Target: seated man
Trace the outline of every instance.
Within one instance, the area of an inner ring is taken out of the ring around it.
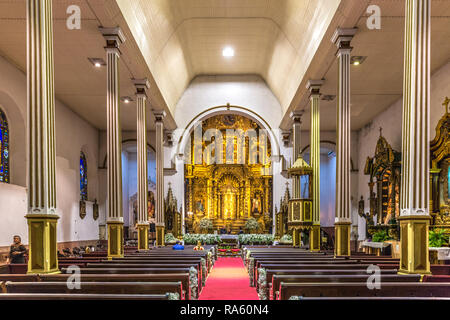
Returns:
[[[174,250],[184,250],[184,247],[179,240],[177,240],[175,245],[171,248]]]

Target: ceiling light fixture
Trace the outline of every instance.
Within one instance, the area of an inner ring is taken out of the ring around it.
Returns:
[[[88,58],[88,59],[94,67],[99,68],[106,65],[106,63],[103,59],[99,58]]]
[[[352,56],[350,62],[353,65],[357,66],[363,63],[364,61],[367,57],[365,56]]]
[[[123,96],[125,97],[121,97],[121,101],[122,101],[127,104],[131,102],[132,100],[133,102],[133,99],[127,96]]]
[[[222,55],[225,57],[233,57],[234,55],[234,49],[231,47],[225,47],[222,52]]]

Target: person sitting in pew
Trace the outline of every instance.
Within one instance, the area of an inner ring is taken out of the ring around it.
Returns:
[[[179,240],[177,240],[175,245],[171,248],[174,250],[184,250],[184,244],[183,246]]]
[[[14,242],[10,247],[10,251],[9,255],[7,259],[7,264],[21,264],[25,263],[25,259],[24,255],[26,254],[27,250],[23,244],[21,242],[21,237],[17,235],[16,234],[13,238],[13,242]]]
[[[197,246],[195,246],[193,250],[200,251],[204,250],[204,249],[201,244],[201,241],[198,241]]]

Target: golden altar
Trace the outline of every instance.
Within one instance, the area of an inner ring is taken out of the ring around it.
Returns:
[[[189,162],[185,164],[185,199],[187,226],[187,232],[200,233],[197,224],[203,218],[209,218],[213,223],[213,230],[224,228],[234,234],[244,231],[245,222],[250,218],[254,218],[258,220],[260,226],[258,232],[263,233],[268,232],[271,225],[272,205],[272,178],[270,158],[271,154],[270,141],[257,123],[250,119],[240,115],[216,115],[202,122],[200,132],[202,139],[195,139],[195,132],[191,134],[191,147],[187,155]],[[214,134],[209,134],[212,129]]]

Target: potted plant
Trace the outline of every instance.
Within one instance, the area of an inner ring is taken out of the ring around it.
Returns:
[[[199,227],[202,232],[206,234],[211,230],[213,229],[213,224],[211,220],[207,218],[202,218],[199,223]]]
[[[246,222],[244,226],[244,229],[248,230],[249,233],[253,233],[259,228],[259,224],[255,218],[249,218]]]
[[[173,235],[172,233],[167,233],[165,236],[165,244],[170,244],[168,245],[175,244],[177,240]]]
[[[448,246],[448,238],[449,238],[445,233],[443,229],[439,229],[435,230],[430,230],[429,233],[429,247],[434,247],[438,248],[441,247]]]

